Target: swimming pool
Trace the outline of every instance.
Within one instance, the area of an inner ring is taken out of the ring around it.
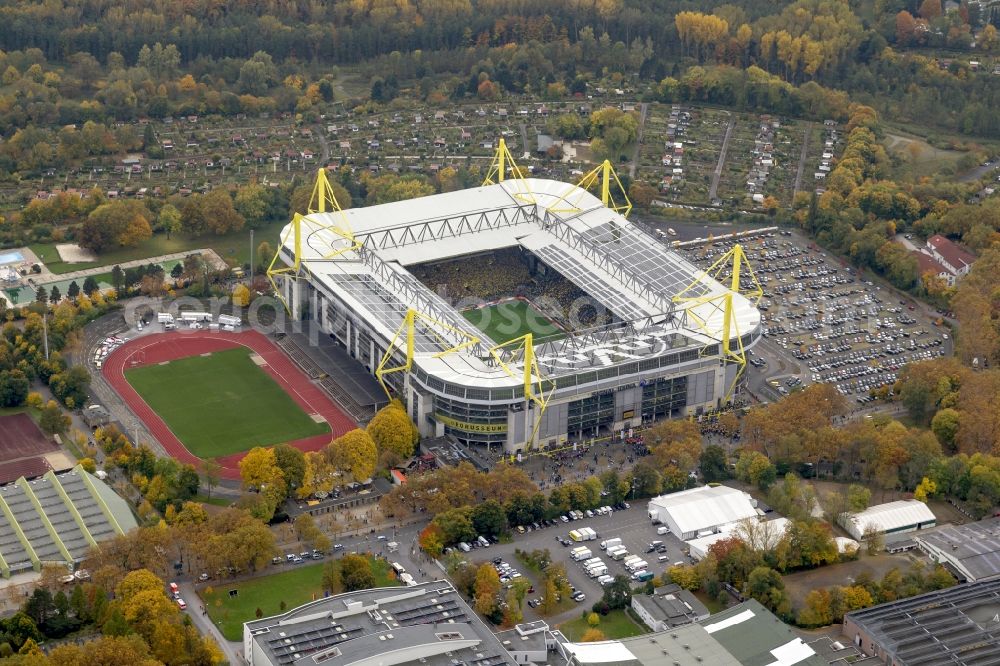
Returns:
[[[12,251],[10,252],[0,253],[0,266],[17,263],[24,261],[24,258],[22,253],[18,251]]]

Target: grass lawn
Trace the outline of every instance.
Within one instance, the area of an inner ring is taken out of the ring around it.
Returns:
[[[535,345],[542,340],[564,337],[564,332],[536,309],[527,301],[515,299],[494,305],[466,310],[461,313],[467,320],[481,330],[494,341],[501,344],[533,332]]]
[[[126,380],[161,417],[185,446],[194,454],[203,458],[211,458],[248,450],[255,446],[268,446],[329,432],[328,424],[314,422],[277,383],[251,360],[249,349],[237,348],[207,355],[184,358],[162,364],[144,366],[126,371]]]
[[[256,618],[256,609],[261,608],[263,618],[281,613],[281,602],[285,601],[286,611],[323,596],[322,581],[323,563],[306,565],[281,564],[272,568],[283,568],[287,570],[239,583],[228,583],[221,581],[216,585],[208,585],[200,593],[210,616],[228,640],[241,640],[243,623]],[[391,577],[388,562],[372,558],[372,565],[377,587],[393,586],[398,583]],[[235,597],[230,596],[230,590],[238,590]]]
[[[201,493],[197,493],[192,499],[191,501],[223,507],[227,507],[234,502],[232,500],[225,497],[213,496],[210,499],[207,494]]]
[[[117,264],[201,248],[212,248],[225,260],[241,265],[250,261],[250,249],[249,228],[240,231],[220,236],[208,235],[194,238],[181,234],[175,234],[169,239],[162,233],[155,234],[148,240],[133,248],[122,248],[102,253],[97,262],[87,263],[66,263],[61,261],[53,243],[37,243],[29,245],[30,249],[41,258],[45,265],[52,273],[59,274],[103,266],[111,267]],[[254,246],[265,240],[275,249],[279,243],[281,230],[289,221],[285,220],[269,223],[254,231]]]
[[[607,616],[602,616],[599,624],[596,628],[603,632],[607,639],[620,639],[648,633],[648,629],[630,617],[625,610],[616,610],[609,612]],[[581,617],[561,624],[558,627],[570,641],[578,641],[590,627],[585,619]]]

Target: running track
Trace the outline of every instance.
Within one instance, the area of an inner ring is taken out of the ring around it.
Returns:
[[[201,460],[188,450],[163,421],[131,386],[125,378],[125,370],[132,367],[147,365],[243,346],[257,353],[267,363],[262,368],[309,414],[319,414],[325,418],[331,429],[331,433],[294,441],[288,443],[304,451],[317,451],[334,439],[357,426],[323,391],[312,383],[283,352],[262,334],[255,331],[239,332],[180,332],[151,334],[125,344],[109,355],[102,367],[104,377],[134,413],[171,456],[183,462],[197,465]],[[222,466],[221,474],[224,478],[239,479],[238,462],[246,453],[236,453],[216,459]]]

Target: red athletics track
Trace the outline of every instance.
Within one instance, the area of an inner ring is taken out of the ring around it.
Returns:
[[[358,426],[297,368],[291,360],[265,336],[255,331],[239,332],[193,332],[152,333],[127,343],[110,354],[101,367],[103,375],[134,413],[171,456],[183,462],[197,465],[200,459],[188,450],[163,421],[131,386],[125,378],[125,370],[132,367],[153,364],[242,346],[252,350],[265,360],[263,368],[308,414],[318,413],[325,418],[331,429],[331,433],[294,441],[288,443],[304,451],[318,451],[332,439]],[[238,461],[246,454],[237,453],[216,459],[222,466],[221,475],[226,478],[239,479]]]

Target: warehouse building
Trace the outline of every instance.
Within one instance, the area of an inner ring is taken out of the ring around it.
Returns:
[[[410,587],[376,588],[335,595],[306,604],[280,615],[244,623],[243,635],[244,653],[248,666],[346,666],[350,664],[376,664],[383,666],[412,663],[427,666],[453,666],[457,664],[497,666],[515,663],[498,639],[464,601],[451,584],[445,581],[434,581]]]
[[[867,655],[875,657],[888,666],[931,666],[942,665],[986,666],[1000,664],[1000,580],[964,584],[852,612],[844,615],[843,634]]]
[[[927,529],[936,525],[936,518],[925,503],[913,499],[895,501],[870,507],[862,512],[841,514],[840,524],[857,540],[861,540],[866,530],[870,527],[887,536]]]
[[[655,589],[653,594],[636,594],[632,596],[631,606],[642,621],[654,631],[662,631],[706,619],[711,615],[707,608],[689,591],[675,584],[670,584]]]
[[[58,564],[73,569],[83,561],[91,547],[135,528],[137,524],[128,504],[103,482],[78,466],[60,475],[51,471],[30,481],[23,477],[12,483],[0,486],[0,573],[6,578],[22,573],[40,570],[46,564]]]
[[[915,538],[918,547],[934,561],[946,565],[961,581],[972,582],[991,579],[1000,575],[1000,518],[990,518],[985,520],[962,525],[946,525],[921,534]]]
[[[791,521],[783,517],[778,517],[768,521],[762,521],[753,532],[752,543],[748,544],[753,550],[768,551],[775,549],[783,537]],[[740,537],[744,532],[737,528],[738,524],[727,526],[727,531],[720,531],[700,538],[690,539],[686,541],[689,551],[689,555],[696,560],[704,559],[712,545],[721,540],[733,537]]]
[[[755,506],[755,501],[745,492],[725,486],[703,486],[652,498],[648,504],[648,515],[653,523],[661,523],[669,528],[674,535],[683,540],[706,537],[714,533],[728,531],[737,522],[746,518],[755,518],[759,515]]]
[[[686,666],[828,666],[828,662],[824,659],[773,614],[756,601],[751,599],[699,622],[622,640],[590,643],[560,643],[559,649],[568,666],[659,666],[663,665]]]

